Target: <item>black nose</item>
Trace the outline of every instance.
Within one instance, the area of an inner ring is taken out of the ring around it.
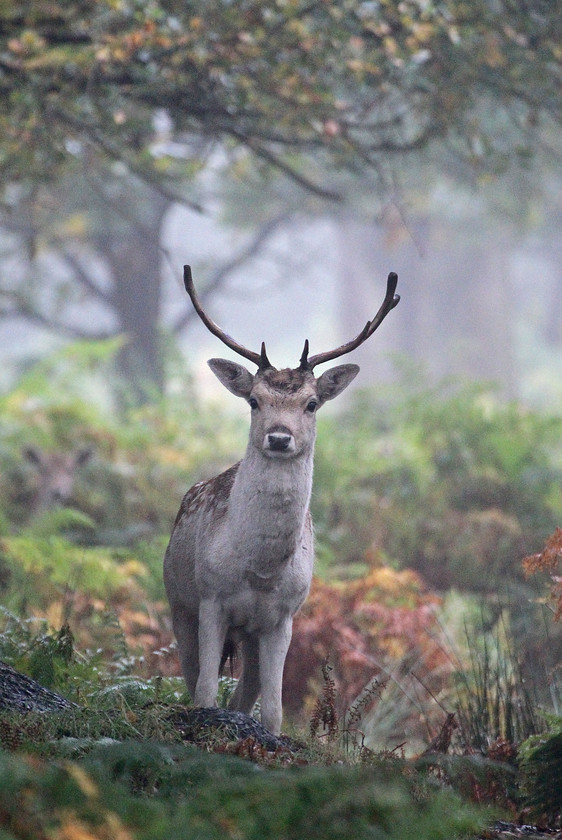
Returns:
[[[289,447],[291,440],[291,435],[277,432],[278,433],[270,433],[267,437],[268,441],[268,445],[271,450],[280,451],[286,451]]]

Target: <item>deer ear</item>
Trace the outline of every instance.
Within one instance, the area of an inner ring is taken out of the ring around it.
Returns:
[[[358,373],[360,369],[356,364],[344,364],[330,369],[325,372],[318,378],[317,382],[318,396],[322,402],[335,398],[348,386]]]
[[[251,393],[254,381],[254,376],[243,366],[237,363],[223,359],[211,359],[208,362],[210,368],[224,386],[235,395],[243,398],[248,399]]]
[[[26,460],[33,464],[34,466],[38,467],[43,464],[43,459],[41,451],[34,446],[29,446],[23,449],[22,448],[22,453]]]
[[[76,451],[75,456],[75,464],[80,467],[85,465],[93,456],[93,450],[88,447],[83,447]]]

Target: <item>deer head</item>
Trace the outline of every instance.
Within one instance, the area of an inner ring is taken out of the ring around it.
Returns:
[[[32,446],[23,449],[23,454],[27,461],[32,464],[36,471],[38,479],[31,505],[33,513],[39,513],[61,505],[67,504],[71,498],[74,487],[77,471],[89,461],[93,451],[89,448],[82,448],[69,453],[60,451],[46,452]]]

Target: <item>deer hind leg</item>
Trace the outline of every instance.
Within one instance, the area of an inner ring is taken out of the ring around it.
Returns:
[[[259,665],[259,641],[257,637],[245,635],[242,640],[242,672],[236,688],[229,703],[229,708],[250,714],[256,702],[260,688]]]
[[[182,608],[172,609],[172,621],[173,629],[178,645],[180,663],[183,676],[192,701],[194,700],[196,686],[199,674],[199,649],[198,626],[198,617],[188,615]]]

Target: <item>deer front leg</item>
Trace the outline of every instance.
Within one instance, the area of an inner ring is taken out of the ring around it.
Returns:
[[[211,707],[215,705],[218,691],[218,684],[219,666],[227,629],[220,605],[216,600],[208,599],[201,601],[199,611],[199,674],[195,690],[194,702],[196,706]]]
[[[282,713],[282,682],[284,665],[292,634],[292,616],[282,622],[274,631],[260,637],[259,644],[259,667],[261,691],[261,717],[263,725],[274,734],[278,735],[281,729]]]

